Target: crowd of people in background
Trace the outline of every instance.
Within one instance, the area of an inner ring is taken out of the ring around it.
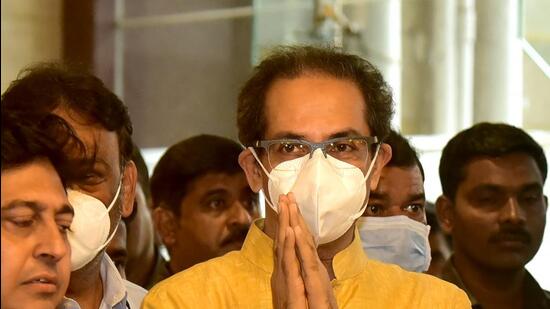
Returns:
[[[544,232],[548,198],[542,193],[548,170],[544,149],[522,129],[503,123],[479,123],[455,135],[444,147],[438,169],[443,192],[436,201],[427,201],[424,188],[425,173],[416,150],[402,134],[390,127],[394,107],[390,90],[379,71],[365,59],[328,47],[278,47],[257,66],[242,88],[237,103],[238,142],[214,135],[196,135],[170,146],[150,174],[138,147],[132,139],[133,125],[126,105],[92,74],[59,64],[43,64],[29,68],[2,94],[1,203],[1,308],[424,308],[550,308],[550,293],[542,289],[525,267],[539,250]],[[265,202],[265,218],[260,218],[259,203]]]

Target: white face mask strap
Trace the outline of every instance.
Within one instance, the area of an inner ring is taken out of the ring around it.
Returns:
[[[105,242],[105,243],[96,250],[95,254],[100,251],[104,249],[110,242],[114,237],[120,224],[117,224],[115,227],[114,231],[112,233]]]
[[[380,148],[380,144],[378,144],[372,161],[366,174],[363,181],[363,186],[365,182],[369,177],[371,173],[378,156]],[[366,208],[368,204],[368,200],[364,202],[364,203],[360,210],[354,215],[352,219],[354,220],[361,216]]]
[[[379,153],[380,148],[380,144],[378,144],[372,161],[367,172],[366,173],[364,180],[365,181],[366,181],[373,169]]]
[[[268,171],[267,170],[261,162],[255,151],[256,150],[252,147],[248,147],[248,148],[251,152],[254,157],[261,167],[264,172],[268,177],[270,176]]]
[[[248,147],[248,149],[249,149],[256,160],[261,167],[264,172],[267,176],[267,177],[271,178],[270,174],[269,173],[261,162],[255,151],[256,150],[252,147]],[[269,206],[273,209],[276,210],[276,209],[267,196],[264,191],[264,195],[266,198],[264,199]]]
[[[107,212],[110,212],[112,208],[116,202],[120,193],[122,185],[122,182],[123,176],[122,176],[120,181],[115,195],[110,204],[107,208]]]

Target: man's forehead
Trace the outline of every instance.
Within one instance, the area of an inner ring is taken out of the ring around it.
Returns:
[[[328,139],[332,135],[349,130],[354,130],[363,135],[370,135],[370,130],[365,117],[366,106],[361,91],[353,82],[326,76],[302,76],[292,79],[279,79],[275,81],[267,92],[265,109],[266,123],[265,139],[271,139],[284,133],[302,136],[311,141],[317,142]]]
[[[86,148],[86,156],[89,158],[99,158],[105,160],[104,158],[109,152],[114,150],[118,154],[119,152],[118,137],[115,131],[109,131],[98,123],[93,123],[86,119],[76,112],[65,108],[59,108],[53,111],[54,113],[66,120],[73,129],[78,138],[83,142]]]
[[[239,180],[243,180],[246,184],[246,177],[243,171],[237,171],[233,173],[229,173],[221,171],[219,172],[214,171],[210,171],[201,175],[194,179],[191,185],[192,188],[208,188],[207,184],[210,186],[219,185],[228,187],[231,186],[235,186],[239,184]]]
[[[420,171],[417,165],[409,167],[386,166],[382,170],[380,181],[376,190],[371,193],[374,197],[389,197],[394,194],[405,195],[415,195],[413,196],[424,194],[424,185]]]
[[[542,177],[538,166],[533,158],[527,154],[519,153],[514,153],[496,157],[483,156],[472,159],[468,162],[463,169],[463,177],[462,183],[469,186],[475,186],[483,184],[491,184],[497,186],[520,186],[524,184],[540,183],[542,187]]]
[[[386,166],[382,169],[381,176],[381,180],[382,184],[386,182],[392,182],[390,183],[399,182],[410,183],[410,184],[423,188],[424,183],[422,179],[422,175],[420,170],[417,165],[407,167],[393,166]]]

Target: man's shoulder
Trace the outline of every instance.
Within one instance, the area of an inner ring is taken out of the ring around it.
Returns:
[[[162,295],[182,295],[188,292],[193,293],[207,287],[211,289],[224,284],[227,279],[235,269],[235,267],[242,258],[238,251],[232,251],[223,256],[212,259],[202,263],[197,264],[190,268],[173,275],[155,285],[148,293],[147,298],[166,297]],[[184,289],[180,288],[183,286],[187,287]]]
[[[455,302],[459,304],[469,305],[468,298],[464,291],[453,284],[427,274],[407,271],[396,265],[384,263],[372,260],[369,260],[368,274],[371,280],[379,281],[372,283],[378,285],[385,286],[404,296],[409,293],[411,297],[417,300],[427,300],[436,303],[450,303]]]
[[[407,271],[396,265],[380,262],[373,260],[369,260],[372,272],[375,272],[378,278],[385,278],[390,281],[395,282],[394,284],[401,285],[409,285],[413,283],[418,286],[428,286],[432,288],[427,290],[439,289],[437,288],[443,289],[460,290],[455,285],[440,279],[434,276],[422,273]]]

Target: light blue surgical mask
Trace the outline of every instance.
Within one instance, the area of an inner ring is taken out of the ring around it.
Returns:
[[[400,215],[401,216],[379,217],[359,217],[357,224],[364,250],[369,258],[381,261],[387,263],[396,264],[409,271],[418,272],[423,272],[427,270],[431,261],[431,253],[428,235],[429,237],[430,226],[411,219],[406,216]]]

